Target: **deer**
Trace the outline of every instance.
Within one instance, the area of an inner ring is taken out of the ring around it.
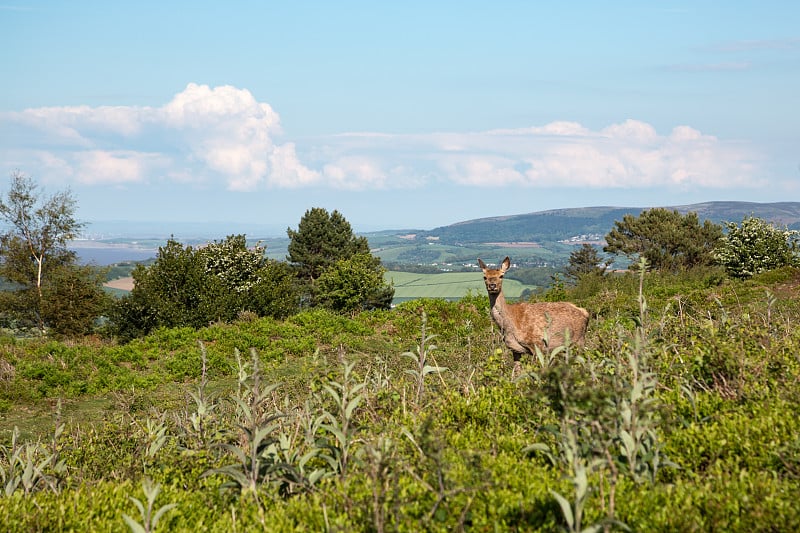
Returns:
[[[483,272],[485,284],[488,293],[492,320],[499,326],[505,345],[512,351],[514,362],[514,370],[512,375],[516,375],[521,367],[520,360],[523,354],[535,355],[537,348],[543,351],[565,345],[569,336],[571,344],[582,346],[590,317],[588,311],[569,302],[507,303],[501,287],[504,275],[511,265],[510,257],[506,257],[497,269],[491,269],[478,257],[478,263]]]

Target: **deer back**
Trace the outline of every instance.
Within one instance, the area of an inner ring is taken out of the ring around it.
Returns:
[[[588,324],[589,314],[586,310],[568,302],[541,302],[539,303],[528,303],[506,304],[507,316],[513,323],[513,333],[518,343],[527,348],[527,351],[533,352],[534,347],[545,348],[545,344],[551,348],[563,345],[566,341],[568,330],[571,344],[583,345]]]

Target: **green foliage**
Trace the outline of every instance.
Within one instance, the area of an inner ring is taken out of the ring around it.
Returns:
[[[685,215],[662,208],[654,208],[643,212],[638,216],[626,214],[621,221],[616,221],[614,227],[605,237],[607,244],[603,251],[617,255],[622,253],[634,261],[639,257],[645,257],[652,269],[675,271],[708,265],[713,262],[713,251],[722,237],[722,228],[707,220],[701,225],[696,213],[691,212]]]
[[[367,253],[358,253],[347,259],[340,259],[322,272],[316,281],[315,288],[319,305],[340,312],[350,313],[370,309],[386,309],[390,308],[394,293],[394,289],[384,281],[385,269],[380,265],[380,260]]]
[[[395,290],[384,281],[384,269],[379,258],[372,256],[367,239],[354,234],[349,223],[342,214],[335,210],[331,213],[322,208],[312,208],[302,217],[297,230],[286,229],[290,240],[287,259],[295,270],[304,287],[303,292],[304,306],[322,306],[340,312],[351,313],[366,309],[389,309]]]
[[[332,410],[323,412],[317,420],[318,428],[327,432],[330,436],[318,442],[320,456],[327,461],[333,472],[346,476],[353,460],[359,456],[354,455],[357,434],[359,430],[356,424],[356,411],[361,405],[364,399],[362,391],[367,383],[356,381],[353,371],[355,364],[344,361],[341,382],[332,380],[322,385],[324,391],[333,404]]]
[[[560,530],[707,531],[780,531],[800,528],[795,495],[800,489],[800,394],[800,336],[795,325],[800,318],[800,277],[795,269],[774,270],[747,280],[727,280],[715,269],[671,274],[639,268],[636,273],[585,277],[562,291],[594,313],[584,348],[561,348],[526,359],[522,377],[510,380],[512,362],[490,320],[486,295],[471,295],[457,302],[429,299],[406,302],[392,310],[365,311],[350,317],[325,309],[308,310],[285,319],[251,317],[201,328],[162,328],[129,343],[0,338],[0,389],[8,406],[0,426],[0,463],[8,472],[4,451],[34,446],[31,463],[36,466],[54,452],[65,469],[41,468],[57,485],[41,482],[0,497],[0,523],[12,531],[92,530],[117,531],[125,527],[177,531],[553,531]],[[49,407],[59,397],[67,398],[59,435],[53,433]],[[173,506],[153,520],[164,504]]]
[[[4,291],[0,300],[0,319],[17,329],[36,327],[42,335],[46,332],[69,336],[85,334],[93,330],[96,320],[105,309],[108,301],[102,288],[104,274],[92,268],[76,265],[76,254],[67,248],[68,242],[77,237],[84,224],[75,219],[77,202],[69,191],[61,191],[45,199],[33,179],[16,170],[11,176],[11,185],[6,197],[0,199],[0,218],[9,226],[0,236],[0,278],[12,282],[15,287],[10,291]]]
[[[432,353],[437,347],[431,342],[436,336],[426,334],[427,318],[427,314],[423,311],[422,316],[422,320],[420,341],[414,352],[410,351],[401,354],[410,360],[414,363],[414,367],[405,371],[416,379],[415,405],[420,409],[425,389],[425,378],[430,374],[438,374],[447,370],[447,367],[436,366]],[[430,359],[433,364],[428,363]]]
[[[150,533],[156,530],[157,525],[165,513],[176,507],[176,504],[168,504],[155,509],[155,501],[161,490],[161,485],[153,483],[149,478],[142,479],[142,487],[146,500],[144,503],[135,497],[130,497],[130,500],[136,505],[142,520],[141,524],[127,514],[123,514],[124,521],[134,533]]]
[[[150,266],[137,265],[132,273],[135,283],[132,292],[118,301],[110,313],[111,331],[123,341],[142,336],[160,327],[188,327],[199,328],[216,321],[231,321],[248,312],[261,316],[285,317],[297,309],[297,294],[289,268],[264,257],[264,249],[258,246],[248,250],[244,236],[232,236],[196,249],[171,239],[159,249],[155,262]]]
[[[261,317],[285,318],[297,312],[299,308],[300,293],[293,270],[287,263],[273,260],[269,260],[256,272],[257,282],[249,289],[248,302],[251,310]]]
[[[299,223],[297,230],[287,229],[287,234],[291,241],[288,246],[288,260],[297,270],[298,278],[312,281],[317,279],[328,268],[334,265],[337,261],[350,258],[359,253],[369,253],[369,245],[366,237],[357,237],[353,232],[351,225],[339,211],[335,210],[330,214],[325,208],[313,208],[306,211]]]
[[[565,270],[566,277],[574,282],[587,275],[600,276],[604,275],[610,261],[603,261],[600,256],[596,247],[588,244],[583,244],[569,255],[569,262]]]
[[[762,272],[786,266],[800,266],[800,259],[798,255],[800,240],[800,231],[779,228],[762,219],[750,216],[743,219],[740,225],[730,222],[724,223],[727,231],[714,253],[715,261],[724,267],[729,275],[738,278],[747,278]]]
[[[71,337],[87,335],[95,331],[97,318],[104,315],[111,304],[111,299],[101,288],[105,278],[104,271],[89,266],[65,265],[53,269],[42,289],[43,299],[41,313],[51,333],[62,336]]]

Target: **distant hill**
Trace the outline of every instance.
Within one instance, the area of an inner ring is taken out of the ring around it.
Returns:
[[[476,261],[479,256],[491,264],[509,255],[517,266],[560,268],[567,264],[571,252],[583,242],[603,246],[605,235],[627,214],[639,215],[646,207],[620,207],[607,206],[557,209],[518,215],[491,217],[465,221],[431,230],[401,229],[360,233],[367,238],[373,253],[392,269],[420,272],[436,272],[477,268]],[[760,203],[719,201],[668,207],[683,213],[695,211],[701,220],[741,222],[744,217],[751,215],[800,231],[800,202]],[[122,237],[111,233],[99,241],[111,248],[119,247],[125,260],[141,259],[141,247],[150,247],[155,258],[156,249],[166,241],[164,237],[148,240],[141,235]],[[267,254],[271,259],[284,260],[288,252],[289,239],[285,237],[260,237],[257,228],[240,229],[252,242],[261,241],[267,248]],[[73,246],[84,260],[107,265],[97,254],[107,252],[94,242],[87,243],[74,242]],[[193,244],[220,237],[216,235],[194,234],[201,230],[186,226],[183,235],[174,235],[184,243]],[[125,245],[133,250],[129,257],[123,255]],[[227,235],[241,228],[226,228]]]
[[[613,227],[615,221],[620,220],[627,214],[638,215],[647,207],[613,207],[598,207],[572,208],[550,210],[525,214],[474,219],[417,233],[417,237],[430,240],[435,239],[443,244],[466,244],[504,242],[523,242],[530,241],[542,243],[563,241],[573,239],[577,242],[584,236],[604,237]],[[800,202],[759,203],[719,201],[677,206],[666,206],[682,213],[696,212],[701,221],[708,219],[716,223],[729,222],[740,222],[744,217],[752,215],[792,229],[800,229]]]

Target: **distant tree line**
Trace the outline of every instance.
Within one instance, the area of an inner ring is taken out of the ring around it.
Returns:
[[[226,322],[249,316],[282,318],[309,307],[322,307],[343,313],[390,307],[395,289],[384,281],[385,269],[377,257],[372,256],[366,238],[356,236],[342,214],[315,207],[305,212],[296,230],[286,229],[290,239],[287,262],[268,259],[260,243],[248,248],[245,235],[235,235],[197,247],[185,245],[171,238],[158,251],[155,261],[148,265],[138,264],[133,271],[134,287],[130,293],[114,301],[103,289],[106,270],[78,264],[76,254],[67,248],[67,243],[78,235],[83,225],[75,217],[77,203],[69,190],[46,197],[30,177],[18,171],[12,173],[10,189],[0,201],[0,215],[8,227],[0,236],[0,276],[8,290],[0,291],[0,326],[16,330],[70,336],[91,333],[101,327],[123,341],[141,336],[157,328],[186,326],[198,328],[217,321]]]
[[[701,224],[696,213],[681,214],[676,210],[653,208],[636,216],[625,214],[605,237],[606,245],[602,248],[611,258],[601,258],[597,247],[585,244],[571,254],[565,272],[568,278],[574,281],[586,275],[604,275],[616,256],[624,256],[635,269],[639,258],[645,258],[649,269],[676,272],[721,265],[731,277],[746,278],[765,271],[787,266],[800,267],[800,231],[782,228],[757,217],[745,217],[740,225],[729,221],[721,226],[706,220]]]
[[[11,175],[9,191],[0,198],[0,219],[5,223],[0,239],[0,326],[15,331],[68,336],[83,335],[103,329],[121,340],[132,339],[162,327],[201,327],[217,321],[225,322],[250,317],[287,317],[305,308],[320,307],[343,313],[390,308],[395,289],[384,280],[385,266],[371,254],[366,237],[357,237],[341,212],[315,208],[307,210],[296,229],[286,228],[290,240],[286,262],[266,258],[260,243],[248,248],[245,235],[232,235],[199,247],[186,246],[170,237],[151,264],[135,266],[133,291],[119,299],[112,299],[103,289],[106,270],[78,264],[76,255],[66,245],[77,236],[84,225],[75,218],[77,202],[68,189],[47,197],[30,177],[16,170]],[[572,282],[587,276],[604,276],[613,259],[623,255],[634,266],[642,256],[649,268],[677,272],[720,265],[732,277],[743,278],[784,266],[800,267],[800,233],[748,216],[740,224],[700,222],[696,213],[683,214],[656,207],[634,216],[626,213],[606,236],[605,259],[595,246],[584,244],[572,253],[563,274]],[[564,283],[555,269],[521,268],[514,271],[513,277],[527,284],[544,286],[549,279]]]
[[[355,236],[350,225],[341,213],[313,207],[302,218],[297,230],[287,229],[290,240],[286,262],[265,258],[264,248],[259,245],[248,248],[245,235],[233,235],[197,248],[186,246],[172,239],[159,249],[155,262],[148,266],[137,266],[133,272],[134,289],[112,307],[109,315],[111,332],[121,339],[135,338],[160,327],[187,326],[197,328],[219,321],[226,322],[249,316],[282,318],[296,313],[303,308],[322,307],[345,314],[373,308],[389,309],[395,290],[384,281],[384,269],[379,259],[371,255],[366,238]]]

